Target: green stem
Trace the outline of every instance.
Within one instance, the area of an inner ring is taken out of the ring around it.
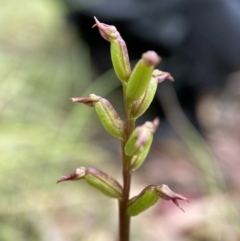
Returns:
[[[124,151],[124,147],[126,143],[126,142],[133,131],[135,127],[135,120],[131,118],[130,110],[131,108],[132,107],[127,104],[126,91],[126,85],[123,85],[124,101],[124,103],[126,118],[125,138],[122,142],[122,146],[123,168],[123,198],[119,203],[119,241],[129,241],[130,233],[130,217],[127,213],[127,204],[129,199],[129,195],[131,182],[131,174],[130,165],[131,157],[127,156]]]

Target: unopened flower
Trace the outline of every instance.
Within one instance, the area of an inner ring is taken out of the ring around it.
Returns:
[[[159,124],[159,119],[157,118],[152,122],[148,121],[143,124],[143,125],[136,128],[131,135],[128,140],[124,148],[126,155],[130,156],[135,155],[137,155],[144,151],[144,150],[149,142],[151,143],[153,139],[153,134],[156,130]]]
[[[115,26],[109,25],[99,22],[97,18],[95,17],[94,16],[95,23],[93,27],[97,26],[102,37],[106,40],[110,42],[110,50],[111,58],[114,69],[117,76],[121,81],[126,82],[128,79],[131,73],[131,69],[129,59],[127,47],[125,42],[122,38],[120,34],[117,30]]]
[[[73,181],[84,179],[88,184],[94,187],[100,191],[107,196],[120,199],[122,198],[122,188],[121,186],[116,180],[105,173],[97,169],[90,167],[81,167],[77,169],[72,173],[67,175],[58,180],[57,183],[70,180]]]
[[[165,184],[159,186],[151,185],[150,185],[143,189],[143,191],[138,195],[130,199],[127,206],[127,211],[128,215],[133,216],[135,216],[146,210],[155,204],[159,199],[160,198],[162,198],[166,200],[171,200],[183,211],[184,211],[179,205],[177,201],[178,200],[184,200],[189,202],[188,199],[170,190]]]
[[[72,101],[78,103],[82,103],[86,105],[91,107],[95,107],[96,112],[99,118],[99,119],[106,130],[112,135],[120,139],[123,139],[124,133],[124,127],[125,129],[124,123],[120,118],[116,111],[113,107],[108,100],[94,94],[90,94],[90,95],[86,97],[76,98],[72,98]]]

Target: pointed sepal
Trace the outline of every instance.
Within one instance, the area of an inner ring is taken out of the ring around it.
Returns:
[[[161,185],[156,187],[155,189],[159,196],[160,197],[166,200],[172,200],[174,204],[178,207],[184,212],[184,210],[179,206],[178,201],[179,200],[183,200],[189,202],[189,200],[181,195],[174,192],[166,185],[164,184]]]

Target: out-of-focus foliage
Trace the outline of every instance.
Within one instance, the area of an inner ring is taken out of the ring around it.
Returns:
[[[56,180],[63,174],[73,170],[82,165],[98,165],[101,158],[103,163],[108,163],[109,169],[113,168],[111,159],[107,153],[93,144],[89,144],[88,138],[94,131],[94,125],[97,129],[101,126],[90,119],[93,110],[72,103],[69,98],[75,96],[80,96],[86,90],[89,94],[95,88],[104,96],[115,87],[110,84],[101,89],[97,87],[98,81],[91,88],[90,64],[88,51],[75,35],[74,31],[67,25],[64,18],[65,13],[60,1],[48,0],[21,0],[23,1],[13,0],[9,1],[1,1],[0,16],[0,133],[0,241],[26,241],[49,240],[53,241],[74,240],[81,240],[78,232],[78,237],[74,238],[75,230],[79,228],[85,232],[94,229],[96,216],[91,217],[85,213],[101,211],[97,207],[92,211],[89,206],[103,201],[113,203],[106,198],[101,197],[96,200],[97,192],[86,190],[84,184],[72,185],[55,185]],[[108,205],[110,209],[106,217],[111,213],[111,206]],[[69,234],[68,239],[63,236],[67,233]],[[71,213],[65,214],[65,208]],[[91,192],[91,197],[85,197]],[[84,222],[87,215],[89,220]],[[71,223],[71,229],[67,228]],[[110,228],[109,222],[106,227]]]

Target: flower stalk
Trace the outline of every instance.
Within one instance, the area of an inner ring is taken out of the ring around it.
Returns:
[[[125,114],[125,121],[122,120],[114,108],[108,100],[92,93],[86,97],[74,98],[70,99],[75,103],[79,103],[94,108],[99,119],[106,131],[114,137],[119,139],[121,143],[122,153],[122,171],[123,183],[122,185],[111,176],[100,170],[92,167],[81,167],[72,173],[64,176],[56,182],[84,180],[91,186],[97,189],[106,196],[117,199],[119,203],[119,236],[118,241],[130,241],[130,219],[151,207],[161,198],[165,200],[172,200],[177,206],[183,210],[178,204],[178,200],[182,200],[189,201],[179,194],[175,193],[166,185],[149,185],[137,196],[130,198],[131,177],[133,172],[141,166],[145,160],[149,152],[154,136],[153,136],[159,124],[159,119],[155,117],[155,120],[145,122],[142,126],[135,127],[135,122],[149,107],[153,99],[157,89],[158,84],[167,79],[173,82],[173,78],[169,73],[154,69],[161,59],[154,51],[148,51],[144,53],[132,71],[130,65],[126,43],[117,30],[115,26],[105,24],[100,22],[94,17],[95,23],[93,27],[97,27],[102,37],[110,43],[110,50],[113,67],[117,76],[122,83]]]
[[[126,154],[125,152],[125,148],[126,144],[134,130],[135,126],[135,120],[136,119],[132,118],[129,106],[127,102],[126,93],[126,88],[123,87],[124,102],[124,106],[126,118],[126,122],[125,137],[122,143],[121,142],[122,148],[122,157],[123,161],[122,162],[123,166],[122,170],[123,182],[123,199],[119,201],[119,241],[129,241],[130,237],[130,217],[127,213],[127,207],[129,199],[130,188],[131,182],[131,157]]]

